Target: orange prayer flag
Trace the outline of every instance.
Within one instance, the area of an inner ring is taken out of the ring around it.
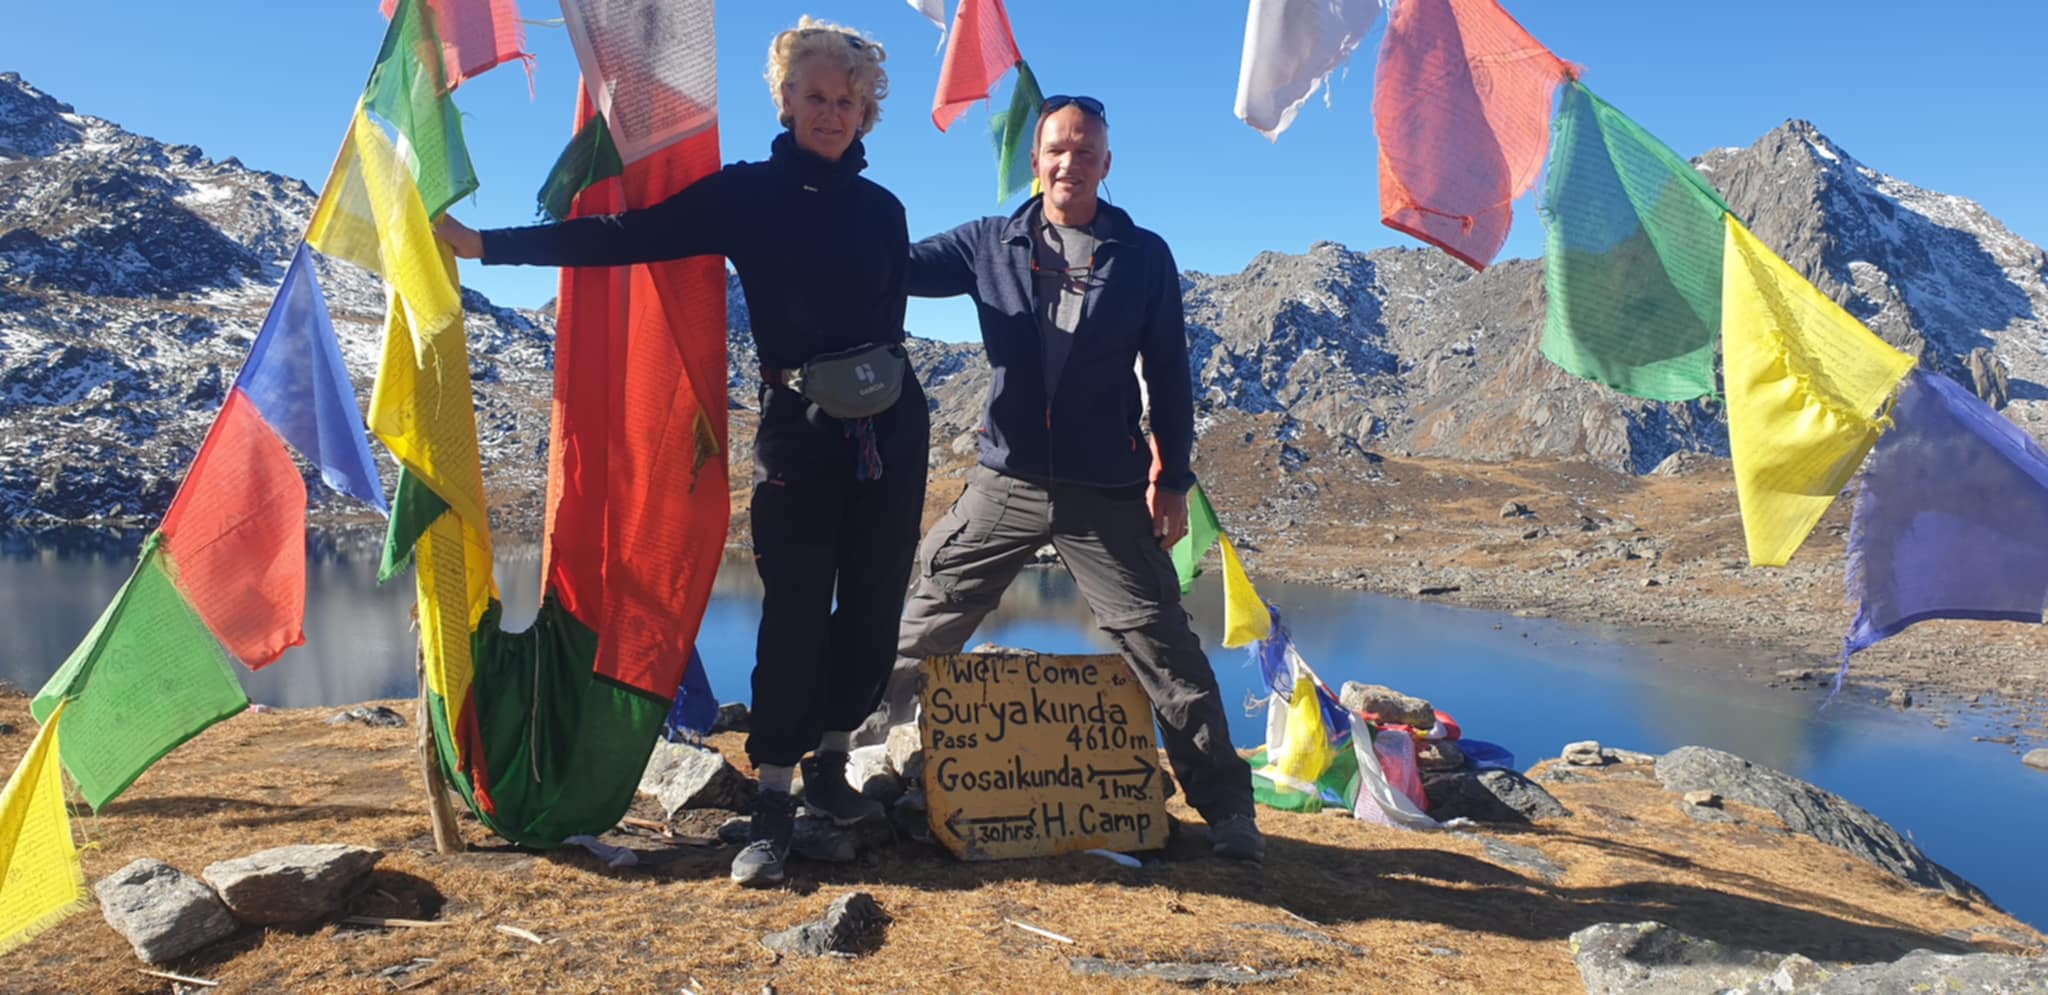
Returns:
[[[1374,82],[1374,120],[1380,147],[1380,189],[1384,224],[1440,247],[1475,269],[1484,269],[1504,245],[1511,222],[1511,201],[1532,188],[1548,150],[1550,111],[1555,87],[1577,71],[1534,39],[1493,0],[1404,0],[1392,8]]]
[[[933,121],[942,133],[974,102],[987,99],[999,78],[1022,59],[1002,0],[961,0],[957,9],[933,105]]]
[[[224,648],[254,670],[274,662],[286,649],[304,643],[306,491],[299,471],[279,439],[239,387],[231,391],[160,526],[178,589]]]

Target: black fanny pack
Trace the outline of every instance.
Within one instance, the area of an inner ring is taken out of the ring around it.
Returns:
[[[901,344],[862,346],[816,357],[797,369],[783,372],[783,384],[818,406],[826,415],[841,419],[855,419],[876,415],[894,405],[900,396],[909,373],[907,354]]]

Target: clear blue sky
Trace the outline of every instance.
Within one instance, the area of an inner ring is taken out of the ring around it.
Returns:
[[[1846,3],[1752,0],[1680,5],[1640,0],[1506,0],[1509,11],[1559,55],[1586,67],[1585,83],[1687,157],[1720,145],[1747,145],[1788,117],[1808,118],[1863,163],[1921,186],[1973,198],[2031,242],[2048,242],[2048,209],[2039,187],[2048,152],[2048,74],[2042,66],[2048,7],[1978,0],[1935,6],[1891,0]],[[1358,248],[1417,244],[1379,224],[1370,102],[1375,32],[1334,87],[1334,107],[1314,101],[1275,146],[1232,116],[1245,0],[1008,0],[1020,47],[1048,92],[1088,92],[1105,100],[1113,123],[1111,198],[1170,241],[1183,268],[1233,273],[1261,249],[1297,252],[1324,238]],[[320,184],[383,34],[376,0],[225,0],[194,4],[115,2],[13,4],[0,25],[0,65],[83,111],[147,135]],[[777,127],[762,75],[767,40],[805,12],[862,28],[888,46],[892,89],[881,127],[869,137],[870,176],[902,197],[913,238],[997,209],[985,109],[973,109],[946,135],[933,128],[928,113],[940,62],[936,31],[901,0],[731,0],[717,4],[724,158],[762,159]],[[482,190],[454,213],[480,228],[529,223],[536,188],[569,132],[578,69],[563,29],[529,26],[537,100],[518,66],[500,66],[457,92]],[[465,265],[464,281],[505,305],[535,306],[554,294],[552,271]],[[911,331],[949,340],[973,336],[971,307],[958,301],[912,304]],[[1540,254],[1541,222],[1522,204],[1506,256]],[[521,0],[527,18],[560,17],[548,0]]]

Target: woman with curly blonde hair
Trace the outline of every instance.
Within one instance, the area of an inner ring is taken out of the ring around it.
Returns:
[[[855,792],[844,778],[851,734],[878,702],[894,658],[898,621],[921,525],[929,432],[927,403],[903,350],[908,239],[903,206],[889,191],[859,175],[867,163],[861,138],[877,124],[887,84],[882,46],[850,29],[806,17],[771,42],[766,79],[782,127],[765,162],[735,163],[649,208],[540,226],[477,232],[446,218],[435,231],[459,256],[499,265],[614,266],[711,254],[727,256],[740,278],[763,369],[750,528],[763,594],[747,751],[761,778],[749,843],[731,865],[734,882],[761,887],[781,881],[793,834],[795,767],[802,764],[805,804],[843,824],[884,815],[879,805]]]

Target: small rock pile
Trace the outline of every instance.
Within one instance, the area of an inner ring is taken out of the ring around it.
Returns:
[[[105,920],[129,941],[138,957],[153,964],[164,964],[236,934],[244,927],[311,925],[337,914],[367,883],[370,871],[383,854],[375,848],[345,844],[281,846],[207,866],[199,879],[154,858],[141,858],[96,883],[95,890]]]

